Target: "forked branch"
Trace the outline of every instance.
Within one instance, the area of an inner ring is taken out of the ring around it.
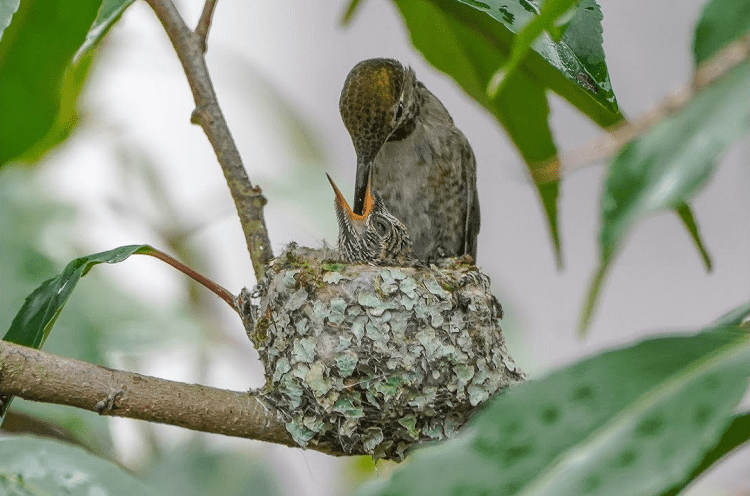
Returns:
[[[263,213],[263,208],[267,202],[260,189],[252,184],[247,174],[235,143],[218,103],[204,58],[205,42],[215,2],[211,0],[207,1],[196,32],[190,31],[171,0],[145,0],[152,8],[168,34],[182,65],[192,92],[196,106],[191,121],[202,126],[215,152],[221,166],[237,210],[257,280],[262,276],[266,265],[273,255]]]

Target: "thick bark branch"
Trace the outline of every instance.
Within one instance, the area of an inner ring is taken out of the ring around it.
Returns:
[[[192,122],[201,125],[213,147],[223,172],[239,215],[240,220],[257,279],[262,277],[265,266],[273,255],[263,213],[263,208],[267,201],[258,187],[254,187],[248,177],[236,146],[218,103],[203,55],[205,40],[202,34],[195,33],[187,27],[171,0],[146,0],[155,12],[166,31],[176,51],[184,70],[194,97],[196,108],[193,113]],[[206,22],[210,22],[210,15],[206,14]],[[205,25],[206,34],[209,26]]]
[[[0,340],[0,391],[5,395],[14,395],[28,400],[72,406],[106,415],[150,421],[179,426],[194,430],[247,438],[290,446],[297,446],[272,408],[264,404],[256,391],[240,392],[218,389],[195,384],[181,383],[108,368],[73,359],[63,357]],[[330,447],[317,447],[312,445],[308,447],[334,456],[343,454]]]

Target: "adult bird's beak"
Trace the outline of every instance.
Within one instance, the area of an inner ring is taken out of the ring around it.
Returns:
[[[364,209],[367,198],[370,194],[369,189],[371,180],[372,160],[358,158],[357,163],[355,186],[354,207],[354,214],[364,215]]]

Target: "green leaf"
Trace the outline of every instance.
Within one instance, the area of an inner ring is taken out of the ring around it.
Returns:
[[[135,0],[102,0],[98,14],[86,36],[84,42],[79,49],[79,53],[84,53],[93,49],[99,43],[116,21],[118,21],[124,12]]]
[[[20,0],[4,0],[0,5],[0,38],[1,40],[4,31],[8,26],[10,24],[14,14],[16,13],[18,9],[20,4]]]
[[[513,44],[510,59],[507,65],[495,74],[491,82],[489,92],[491,96],[502,90],[502,83],[494,84],[499,77],[507,78],[520,68],[522,62],[535,41],[545,32],[550,33],[557,31],[556,23],[559,18],[564,16],[571,10],[574,14],[577,9],[577,0],[547,0],[543,4],[539,14],[531,19],[517,34]],[[563,33],[556,37],[558,41]]]
[[[78,0],[74,2],[63,0],[25,0],[0,40],[0,71],[4,75],[0,80],[0,134],[3,138],[3,145],[0,149],[0,166],[15,160],[34,162],[70,135],[78,122],[77,101],[93,59],[93,50],[116,20],[134,0]],[[12,2],[0,9],[0,24],[11,20],[6,11],[12,7]]]
[[[101,0],[82,0],[74,2],[63,0],[25,0],[22,4],[0,42],[0,93],[0,134],[3,138],[3,145],[0,149],[0,165],[18,158],[51,132],[60,132],[52,129],[61,106],[60,101],[67,72],[75,54],[83,41],[97,13]],[[74,126],[74,122],[67,122],[68,132]]]
[[[750,0],[710,0],[705,6],[696,29],[693,47],[693,51],[696,65],[706,60],[727,44],[750,31]]]
[[[350,0],[349,4],[340,22],[341,26],[346,26],[351,23],[356,12],[361,4],[361,0]]]
[[[109,461],[98,458],[78,447],[57,441],[32,437],[0,437],[0,493],[5,494],[32,495],[55,495],[59,494],[84,496],[96,494],[120,495],[124,496],[141,495],[147,496],[157,494],[122,468]]]
[[[602,199],[602,225],[600,233],[600,265],[593,279],[581,320],[581,332],[585,330],[590,320],[604,275],[629,231],[639,220],[660,210],[679,208],[704,186],[714,171],[718,156],[736,139],[745,134],[750,126],[750,108],[747,104],[750,84],[750,64],[740,64],[722,78],[701,91],[681,110],[658,123],[646,134],[623,147],[610,166]],[[693,236],[697,236],[697,228]]]
[[[49,334],[53,325],[78,282],[92,267],[101,263],[119,263],[135,253],[145,254],[153,249],[148,245],[130,245],[87,256],[78,258],[69,263],[61,274],[46,281],[27,297],[21,309],[17,314],[3,340],[34,348],[40,348]]]
[[[700,464],[683,483],[664,493],[663,496],[675,496],[683,490],[692,482],[732,451],[744,443],[750,441],[750,413],[746,413],[734,417],[731,423],[722,436],[715,448],[708,452]]]
[[[148,467],[143,479],[165,496],[198,496],[211,495],[234,496],[276,496],[282,493],[271,471],[262,458],[239,452],[208,452],[204,443],[193,442],[167,453]]]
[[[454,440],[415,452],[407,466],[397,469],[388,485],[368,494],[419,496],[439,494],[486,495],[607,495],[658,494],[683,481],[718,441],[729,424],[733,410],[747,389],[750,372],[750,335],[739,328],[724,328],[694,335],[674,335],[647,340],[633,346],[603,353],[559,370],[546,377],[514,387],[499,396]]]
[[[611,126],[622,119],[611,86],[601,46],[601,11],[593,0],[584,0],[569,23],[560,42],[555,44],[550,37],[543,37],[531,44],[532,50],[524,56],[517,71],[513,71],[504,79],[502,91],[491,99],[487,91],[493,76],[509,60],[517,34],[537,18],[537,7],[525,0],[504,1],[500,0],[393,0],[406,23],[413,44],[434,67],[450,76],[475,100],[489,111],[507,131],[535,178],[534,169],[558,154],[548,121],[549,113],[546,91],[550,89],[566,99],[601,126]],[[536,186],[545,209],[558,263],[562,260],[557,218],[558,181],[540,182]]]
[[[711,329],[728,326],[740,326],[743,321],[750,316],[750,302],[738,307],[728,312],[720,317],[709,325],[706,330],[710,331]]]
[[[685,226],[700,253],[702,260],[707,271],[712,271],[712,261],[710,255],[701,238],[699,233],[699,229],[691,208],[687,203],[681,202],[675,207],[676,212]]]
[[[549,111],[544,88],[535,81],[521,72],[517,72],[505,79],[504,90],[493,100],[497,104],[496,117],[503,126],[531,169],[557,154],[557,149],[547,119]],[[536,184],[538,193],[542,202],[549,226],[558,268],[562,267],[563,261],[557,214],[557,203],[559,196],[559,180]],[[544,122],[544,126],[538,125]]]
[[[112,250],[78,258],[69,263],[61,274],[46,281],[27,297],[22,307],[13,320],[10,327],[3,340],[34,348],[41,348],[77,283],[92,267],[101,263],[119,263],[135,253],[146,254],[154,249],[148,245],[129,245]],[[0,424],[4,418],[13,397],[0,397]]]

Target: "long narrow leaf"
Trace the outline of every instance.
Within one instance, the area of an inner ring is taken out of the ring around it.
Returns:
[[[628,234],[639,220],[661,210],[679,208],[703,188],[715,170],[718,156],[735,140],[750,130],[750,107],[747,103],[750,84],[750,64],[744,63],[736,66],[722,78],[697,94],[690,103],[675,114],[663,120],[644,136],[626,145],[611,164],[601,201],[602,221],[600,236],[600,265],[593,280],[600,284],[592,284],[581,320],[581,332],[587,328],[601,282],[601,275],[605,273]]]

